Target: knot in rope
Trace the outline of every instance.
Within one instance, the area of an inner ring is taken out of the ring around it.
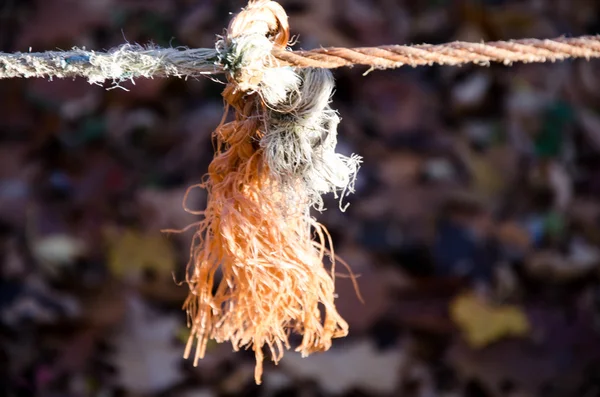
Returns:
[[[227,30],[227,36],[217,43],[217,49],[220,54],[220,62],[226,72],[229,81],[236,84],[239,90],[246,92],[256,91],[265,79],[265,73],[269,68],[276,67],[279,63],[271,53],[276,49],[283,50],[287,46],[289,38],[289,27],[287,14],[281,5],[271,0],[256,0],[250,2],[248,6],[233,18]]]
[[[193,344],[197,341],[194,363],[205,354],[208,339],[231,342],[234,350],[252,347],[256,356],[255,381],[260,384],[263,368],[264,346],[270,351],[272,360],[277,363],[290,346],[289,335],[294,331],[302,334],[302,342],[295,348],[304,356],[329,349],[333,339],[347,335],[349,326],[335,309],[335,255],[327,229],[312,217],[310,209],[324,210],[322,195],[332,193],[340,199],[352,191],[361,158],[355,155],[348,157],[336,152],[338,115],[330,106],[335,81],[330,70],[315,68],[298,68],[284,64],[271,54],[276,50],[285,51],[289,38],[287,17],[282,7],[270,0],[256,0],[231,21],[226,36],[216,45],[219,66],[226,72],[228,83],[223,93],[227,110],[233,110],[233,118],[224,117],[214,133],[215,156],[208,169],[208,177],[202,185],[207,191],[207,205],[195,236],[187,281],[191,290],[186,305],[191,332],[184,357],[191,356]],[[331,269],[327,269],[323,263],[327,254]],[[214,276],[218,270],[222,275],[220,281]]]

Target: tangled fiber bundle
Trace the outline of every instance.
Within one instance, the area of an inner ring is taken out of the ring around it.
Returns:
[[[202,186],[208,191],[208,204],[195,235],[187,277],[191,292],[185,303],[191,331],[185,354],[188,358],[196,341],[195,362],[204,356],[208,339],[231,342],[235,349],[252,348],[256,358],[255,381],[260,384],[265,344],[276,364],[290,347],[288,337],[292,331],[304,336],[297,349],[303,356],[330,348],[333,338],[347,336],[348,325],[336,310],[334,302],[335,258],[328,231],[310,215],[311,208],[323,209],[321,194],[332,192],[342,198],[353,190],[354,178],[360,163],[359,156],[345,157],[335,152],[338,115],[329,106],[334,80],[329,70],[280,67],[270,53],[275,48],[286,49],[289,33],[286,13],[277,3],[267,0],[254,1],[232,20],[226,37],[217,44],[222,63],[226,65],[228,84],[223,94],[226,104],[225,117],[214,133],[215,155]],[[323,262],[328,254],[333,267],[327,271]],[[232,109],[235,114],[233,121],[227,122],[227,114]]]

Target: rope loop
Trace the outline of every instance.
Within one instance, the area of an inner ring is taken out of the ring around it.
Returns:
[[[287,46],[290,36],[288,18],[286,13],[282,6],[272,0],[254,0],[249,3],[247,7],[234,17],[230,23],[225,37],[217,42],[217,50],[220,54],[219,61],[223,67],[230,82],[236,84],[238,89],[245,92],[257,91],[263,80],[265,69],[278,66],[279,62],[272,54],[273,50],[278,49],[283,50]]]

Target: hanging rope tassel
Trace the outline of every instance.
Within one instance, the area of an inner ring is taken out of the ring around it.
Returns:
[[[336,310],[334,300],[334,266],[328,272],[322,263],[327,254],[335,261],[328,231],[310,216],[311,207],[322,208],[321,194],[331,192],[345,194],[351,191],[360,160],[357,156],[347,158],[334,152],[338,116],[329,106],[333,85],[332,73],[323,69],[276,68],[271,53],[273,48],[286,48],[289,35],[286,13],[277,3],[270,1],[254,1],[230,23],[227,37],[217,44],[230,81],[223,94],[228,108],[235,113],[234,120],[220,125],[214,133],[216,152],[208,171],[208,178],[202,186],[208,191],[208,204],[195,236],[197,243],[192,250],[188,281],[191,292],[184,306],[188,314],[191,333],[184,357],[189,357],[196,341],[194,364],[204,356],[208,338],[221,342],[230,341],[235,349],[252,348],[256,357],[255,381],[260,384],[263,367],[263,346],[267,347],[275,364],[281,359],[285,350],[290,348],[288,336],[291,331],[302,334],[303,340],[296,350],[305,355],[329,349],[333,338],[347,336],[348,326]]]

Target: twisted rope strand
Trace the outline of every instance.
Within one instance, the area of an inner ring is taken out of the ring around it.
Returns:
[[[274,56],[288,65],[302,67],[335,68],[356,65],[363,65],[381,69],[396,68],[407,65],[413,67],[433,64],[457,66],[472,63],[483,65],[488,65],[492,62],[499,62],[508,65],[517,62],[529,63],[540,62],[554,62],[572,58],[584,58],[588,59],[600,57],[600,36],[585,36],[576,38],[557,38],[552,40],[526,39],[510,41],[500,41],[484,43],[454,42],[438,45],[416,45],[412,46],[394,45],[369,48],[324,48],[307,51],[274,51]]]
[[[326,68],[336,68],[357,65],[369,66],[378,69],[398,68],[403,66],[442,65],[458,66],[471,63],[486,66],[493,62],[510,65],[516,62],[531,63],[560,61],[571,58],[600,58],[600,35],[571,38],[562,37],[554,39],[528,39],[482,43],[472,43],[459,41],[437,45],[393,45],[364,48],[322,48],[306,51],[290,51],[275,47],[272,54],[279,62],[279,66]],[[215,49],[183,49],[147,47],[127,44],[107,52],[98,52],[75,49],[71,51],[54,51],[39,53],[0,53],[0,79],[20,77],[25,78],[40,77],[61,78],[81,76],[86,78],[92,83],[100,83],[106,80],[120,81],[141,77],[197,77],[203,75],[223,73],[230,65],[225,64],[227,57]]]
[[[218,64],[218,52],[214,49],[191,49],[163,48],[126,44],[106,52],[88,51],[76,48],[70,51],[53,51],[33,53],[0,53],[0,79],[19,77],[23,78],[46,77],[53,78],[86,77],[90,83],[101,83],[107,80],[119,81],[142,77],[197,77],[201,75],[221,73],[222,69]]]

